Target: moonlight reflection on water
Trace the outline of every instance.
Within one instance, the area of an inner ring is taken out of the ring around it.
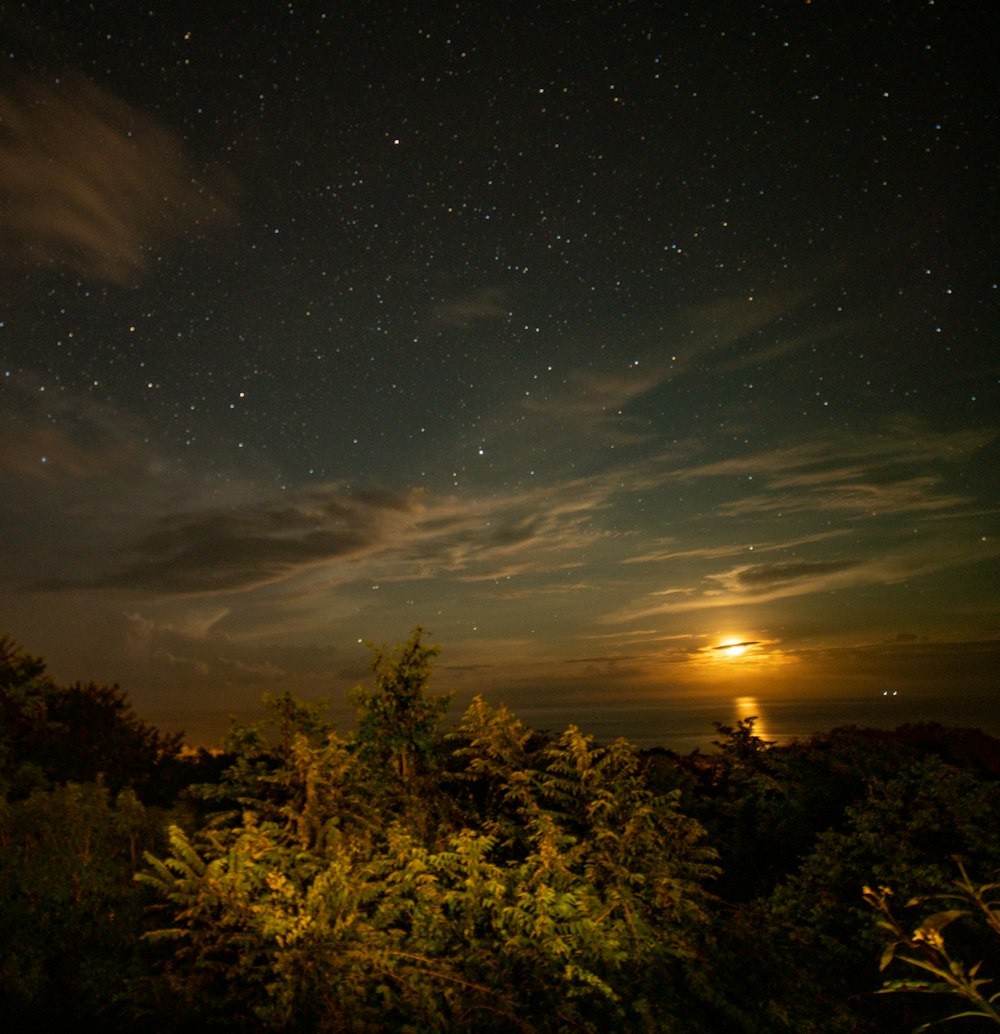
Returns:
[[[737,719],[743,721],[750,719],[755,719],[754,730],[755,735],[766,741],[772,739],[769,733],[767,719],[758,697],[754,696],[738,696],[734,702]]]

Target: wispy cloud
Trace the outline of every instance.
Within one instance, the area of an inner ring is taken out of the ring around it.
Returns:
[[[795,561],[757,564],[742,566],[724,574],[712,577],[731,590],[754,590],[776,586],[785,587],[807,581],[814,590],[817,581],[824,581],[834,576],[853,570],[859,566],[859,561],[845,560],[841,561]]]
[[[21,370],[17,376],[7,376],[2,381],[3,405],[0,420],[0,474],[23,482],[54,483],[67,478],[78,484],[137,467],[143,462],[138,427],[117,412],[78,393],[63,390],[47,391],[45,378],[35,372]]]
[[[773,333],[768,335],[767,343],[750,348],[720,362],[715,371],[721,373],[757,368],[779,360],[785,360],[804,349],[834,341],[856,330],[855,326],[846,322],[835,322],[805,333],[797,334],[786,334],[780,321],[773,327]]]
[[[153,119],[81,76],[69,75],[52,83],[25,80],[17,90],[0,95],[0,235],[4,239],[3,262],[65,267],[83,275],[118,284],[130,283],[144,272],[154,250],[189,232],[204,232],[205,226],[227,222],[233,214],[230,203],[196,175],[194,164],[178,138]]]
[[[963,534],[942,534],[915,536],[911,534],[909,539],[892,538],[888,543],[877,537],[859,547],[865,554],[835,559],[799,559],[779,562],[741,563],[719,571],[702,572],[694,576],[692,584],[684,588],[650,593],[644,598],[607,616],[609,623],[646,621],[653,616],[758,605],[792,597],[823,594],[854,588],[896,584],[1000,557],[1000,543],[973,539]]]
[[[336,484],[224,507],[172,513],[159,518],[153,530],[122,544],[120,565],[88,579],[50,580],[48,588],[112,588],[159,595],[239,594],[305,576],[321,577],[325,585],[357,579],[394,582],[447,578],[460,582],[491,581],[523,574],[549,575],[581,565],[581,553],[608,534],[594,520],[608,504],[613,484],[602,476],[535,490],[467,500],[419,491],[396,493],[381,491],[351,492]]]
[[[718,513],[727,517],[823,511],[861,517],[949,510],[972,503],[974,496],[949,492],[942,490],[942,479],[936,476],[921,476],[883,484],[859,482],[837,483],[830,478],[823,484],[795,492],[772,492],[767,495],[736,500],[720,505]]]
[[[465,328],[480,320],[506,320],[510,314],[510,305],[503,288],[487,286],[466,293],[442,300],[433,306],[431,313],[432,320],[437,323],[452,327]]]
[[[341,560],[368,551],[385,534],[384,525],[408,505],[403,500],[342,499],[305,499],[299,505],[263,506],[234,513],[220,511],[164,520],[159,528],[136,544],[132,561],[101,579],[105,586],[170,593],[196,594],[207,592],[242,591],[282,579],[313,565]]]
[[[937,431],[909,417],[888,418],[881,429],[870,434],[848,433],[833,433],[801,442],[795,445],[686,467],[675,472],[677,477],[688,480],[716,477],[755,475],[771,477],[776,487],[804,487],[848,480],[906,466],[962,462],[998,437],[996,429],[985,428],[956,431]]]
[[[973,494],[948,490],[945,476],[947,469],[965,461],[998,437],[993,428],[940,433],[909,420],[890,420],[883,431],[869,436],[836,434],[788,447],[679,468],[673,474],[679,481],[736,478],[745,486],[752,479],[752,491],[744,488],[737,497],[720,503],[717,513],[723,517],[745,517],[800,513],[838,513],[847,517],[947,511],[973,504]],[[940,473],[923,473],[929,468]]]
[[[622,562],[628,564],[661,563],[665,561],[690,560],[713,560],[746,554],[748,547],[742,542],[738,544],[728,543],[715,546],[708,546],[682,549],[661,548],[638,555],[624,558]],[[753,551],[758,555],[774,551],[785,551],[845,536],[850,533],[845,529],[834,529],[827,531],[786,539],[754,542]]]

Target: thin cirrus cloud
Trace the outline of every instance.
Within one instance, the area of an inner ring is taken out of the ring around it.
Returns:
[[[138,465],[142,459],[139,445],[143,432],[141,425],[124,417],[119,411],[60,385],[58,390],[47,390],[46,378],[36,370],[20,370],[18,378],[8,377],[3,380],[4,405],[0,417],[0,472],[4,477],[17,479],[20,493],[33,482],[40,484],[53,483],[67,477],[76,482],[92,481]]]
[[[3,262],[68,268],[81,275],[116,284],[131,284],[145,272],[153,252],[188,233],[230,221],[234,211],[224,192],[204,182],[182,142],[158,122],[82,76],[72,74],[50,84],[26,80],[19,89],[0,94],[0,235],[4,240]]]
[[[669,617],[657,635],[692,630],[699,620],[682,615],[896,583],[979,560],[988,546],[966,534],[969,509],[964,493],[949,490],[946,477],[992,440],[990,432],[939,433],[889,420],[872,436],[835,434],[737,459],[703,462],[710,442],[687,450],[672,445],[577,479],[452,494],[349,490],[339,483],[274,493],[237,479],[223,491],[177,471],[156,473],[153,458],[128,432],[113,433],[107,414],[99,410],[81,421],[60,471],[67,477],[93,485],[94,506],[79,503],[63,523],[73,532],[53,541],[47,572],[25,570],[23,584],[122,612],[141,613],[176,632],[158,641],[155,653],[173,668],[204,672],[206,663],[235,685],[245,676],[247,643],[268,636],[300,639],[325,626],[363,635],[397,622],[425,621],[459,641],[465,614],[487,619],[501,637],[525,636],[536,615],[563,614],[573,636],[614,627],[625,637]],[[677,494],[697,498],[704,487],[706,501],[689,510],[674,507]],[[203,615],[205,627],[194,634],[186,623],[188,614]],[[755,474],[753,494],[742,497],[748,463]],[[643,495],[650,520],[638,516],[631,503]],[[779,525],[766,518],[780,502],[787,516]],[[605,398],[621,398],[631,387],[617,384]],[[941,475],[917,474],[913,467],[927,463]],[[862,521],[877,505],[885,521]],[[80,554],[79,563],[63,562],[69,549]],[[458,649],[474,657],[472,641]],[[719,480],[733,485],[719,494]]]
[[[380,491],[350,493],[335,485],[306,491],[291,499],[282,496],[278,502],[263,500],[220,509],[209,508],[161,517],[153,531],[135,538],[120,566],[87,580],[47,582],[46,588],[124,589],[164,596],[242,593],[321,571],[327,585],[377,578],[384,581],[418,581],[441,576],[467,582],[495,580],[511,573],[548,573],[578,564],[580,548],[605,534],[591,526],[596,513],[607,504],[608,484],[600,478],[543,490],[515,492],[503,498],[464,501],[419,491],[402,494]]]
[[[795,561],[790,562],[766,563],[740,569],[735,573],[735,581],[742,587],[754,588],[758,586],[781,585],[792,583],[800,579],[814,579],[851,570],[857,566],[857,561]]]
[[[131,556],[121,567],[96,578],[92,587],[123,588],[166,595],[195,595],[246,591],[282,580],[319,564],[342,562],[374,552],[389,534],[388,526],[413,511],[405,497],[384,493],[325,497],[310,492],[297,501],[279,504],[255,503],[238,509],[214,510],[163,517],[158,528],[138,540],[130,550]]]
[[[439,301],[431,309],[431,319],[435,323],[454,328],[467,328],[477,322],[506,319],[510,313],[510,307],[505,292],[499,287],[487,286]]]
[[[721,545],[697,547],[684,549],[661,548],[639,555],[624,558],[621,563],[632,564],[660,563],[666,561],[693,560],[712,560],[730,557],[746,553],[748,547],[743,543],[726,543]],[[779,550],[783,551],[848,535],[847,529],[834,529],[795,538],[764,542],[756,542],[753,547],[756,554]]]
[[[989,429],[937,433],[907,420],[890,421],[882,432],[864,437],[856,435],[834,435],[789,447],[677,469],[674,476],[683,481],[752,476],[759,489],[722,502],[716,511],[721,518],[765,516],[830,512],[846,516],[899,515],[953,510],[973,503],[972,495],[949,490],[946,485],[946,470],[959,466],[996,439],[996,431]],[[935,473],[916,473],[930,467]]]
[[[848,589],[900,583],[1000,556],[1000,547],[960,533],[919,536],[885,542],[869,542],[862,547],[866,554],[834,560],[803,560],[758,564],[738,564],[717,572],[704,572],[693,577],[693,584],[684,588],[650,593],[645,597],[608,615],[607,620],[612,623],[646,620],[654,616],[762,604],[784,599]]]
[[[949,493],[941,491],[941,479],[936,476],[921,476],[885,484],[855,481],[837,483],[833,477],[807,492],[789,493],[774,493],[764,497],[735,500],[719,506],[720,515],[726,517],[824,511],[834,511],[849,515],[874,516],[948,510],[972,503],[974,498],[965,494]]]
[[[672,476],[682,485],[718,479],[742,480],[752,470],[756,488],[744,495],[734,495],[714,507],[715,518],[698,526],[699,537],[711,540],[704,544],[691,544],[690,535],[674,534],[666,547],[639,552],[628,560],[655,570],[660,564],[670,580],[607,616],[615,623],[644,620],[656,615],[763,603],[785,598],[902,581],[983,560],[991,544],[965,532],[962,518],[976,519],[970,495],[948,489],[948,466],[958,469],[996,437],[992,430],[935,433],[906,421],[889,421],[881,434],[831,436],[749,456],[675,468]],[[774,516],[781,514],[791,533],[784,541],[774,536]],[[941,517],[954,517],[955,531],[938,530]],[[763,559],[760,554],[800,554],[793,559]],[[915,474],[916,465],[931,466],[935,474]],[[757,529],[767,527],[768,537],[754,544]],[[821,531],[808,530],[818,521],[827,526]],[[922,523],[922,534],[915,534],[913,523]],[[904,535],[897,522],[908,521]]]
[[[468,583],[591,569],[600,556],[619,564],[695,564],[685,583],[674,580],[673,599],[656,607],[708,606],[717,595],[783,595],[854,583],[865,578],[871,562],[809,554],[793,562],[767,561],[714,572],[710,566],[746,554],[746,528],[732,538],[732,519],[782,510],[798,518],[786,540],[770,536],[754,546],[755,553],[829,548],[847,533],[845,525],[813,531],[801,524],[812,516],[853,520],[871,513],[914,516],[958,513],[968,501],[964,495],[945,491],[934,476],[908,477],[903,469],[886,470],[915,459],[913,447],[888,437],[880,451],[864,443],[822,441],[751,457],[762,488],[746,498],[731,499],[716,506],[716,517],[699,527],[699,537],[713,536],[708,544],[691,542],[692,528],[669,520],[657,530],[657,539],[682,537],[665,548],[652,548],[648,530],[618,526],[609,514],[627,494],[658,491],[674,483],[732,475],[731,461],[678,469],[676,451],[555,485],[452,497],[419,490],[403,493],[382,491],[350,492],[335,484],[269,498],[256,492],[213,506],[190,501],[179,511],[161,496],[159,515],[145,513],[145,530],[125,537],[117,566],[85,579],[49,580],[48,586],[101,587],[169,595],[242,593],[320,570],[332,585],[373,577],[391,583],[446,578]],[[927,440],[925,452],[944,450],[956,462],[985,439],[958,435],[946,441]],[[623,536],[640,548],[629,557],[619,542]],[[591,583],[589,572],[576,580]]]
[[[989,428],[954,431],[935,431],[909,417],[888,418],[882,427],[870,434],[832,434],[785,447],[688,467],[677,471],[676,476],[688,480],[750,473],[771,477],[776,487],[803,488],[894,469],[909,465],[925,467],[930,463],[959,463],[967,459],[997,438],[997,429]]]

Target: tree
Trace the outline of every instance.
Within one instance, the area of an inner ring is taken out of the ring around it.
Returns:
[[[863,886],[891,886],[906,900],[947,892],[952,878],[952,855],[959,854],[978,870],[989,873],[1000,868],[1000,843],[995,834],[1000,825],[1000,784],[978,779],[931,756],[905,764],[894,777],[872,781],[864,797],[847,808],[843,828],[827,830],[816,838],[814,848],[796,871],[750,910],[750,921],[768,952],[783,960],[782,980],[787,982],[785,1004],[801,1030],[824,1029],[806,1025],[824,1014],[831,1030],[884,1030],[897,1019],[884,1000],[873,997],[877,987],[873,963],[884,946],[859,893]],[[908,1003],[910,1027],[932,1018],[915,1003]]]
[[[28,655],[5,637],[0,642],[0,780],[14,797],[24,797],[37,787],[46,788],[68,782],[90,782],[102,775],[112,792],[130,785],[150,803],[167,803],[179,787],[174,770],[183,734],[164,734],[142,720],[133,710],[127,696],[118,686],[76,683],[62,689],[47,676],[43,660]]]
[[[425,689],[431,673],[431,660],[441,652],[437,646],[426,647],[422,644],[423,629],[417,626],[408,641],[392,650],[366,643],[375,653],[371,666],[376,686],[370,690],[358,685],[350,694],[358,714],[358,729],[355,743],[360,758],[374,768],[394,777],[405,792],[412,792],[419,776],[431,759],[439,724],[450,704],[452,694],[429,695]]]
[[[787,806],[787,788],[783,779],[780,756],[773,750],[774,744],[755,735],[755,717],[748,717],[731,726],[716,722],[715,727],[721,738],[713,742],[719,751],[706,759],[701,768],[700,800],[696,812],[708,829],[713,843],[719,851],[722,869],[718,892],[729,901],[747,901],[776,880],[779,861],[784,861],[783,839],[778,835]]]
[[[146,809],[128,788],[113,797],[102,783],[69,784],[50,790],[36,789],[27,799],[0,802],[0,1025],[9,1030],[100,1029],[134,1029],[126,1000],[133,996],[144,969],[140,940],[145,896],[131,878],[143,851],[160,845],[162,818]]]

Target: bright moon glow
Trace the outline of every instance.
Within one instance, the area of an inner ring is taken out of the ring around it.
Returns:
[[[779,668],[799,663],[799,658],[780,648],[780,640],[769,638],[757,638],[735,635],[727,635],[719,638],[710,645],[703,646],[698,653],[698,659],[705,674],[713,680],[749,677]]]
[[[735,659],[744,656],[748,651],[752,644],[744,640],[733,637],[730,637],[714,648],[719,656],[728,659]]]

